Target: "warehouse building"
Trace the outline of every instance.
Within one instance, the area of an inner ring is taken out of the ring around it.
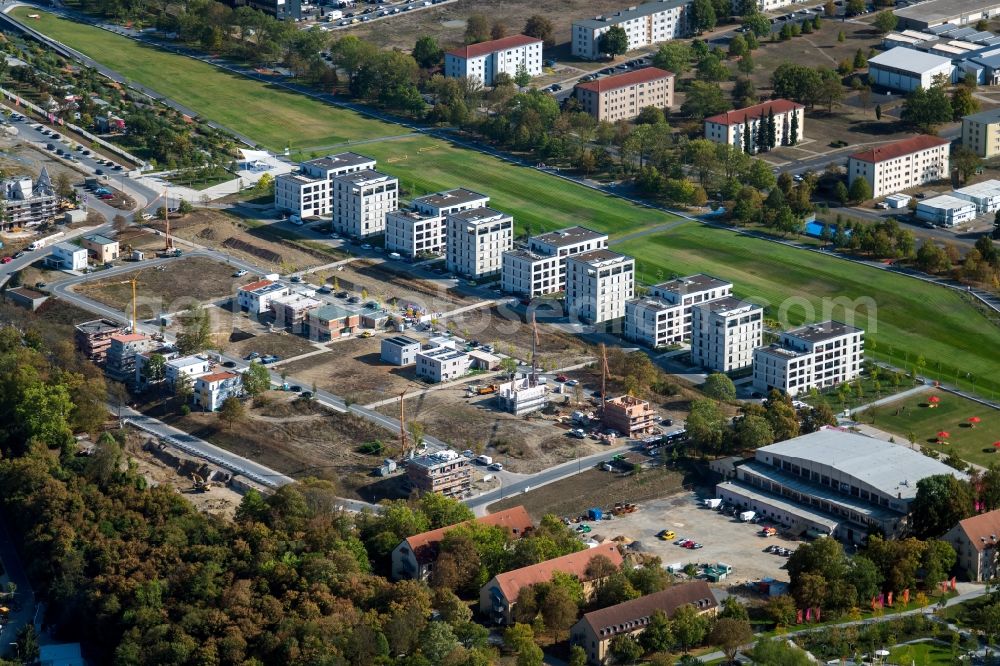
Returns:
[[[953,194],[956,198],[963,199],[976,205],[977,215],[995,212],[1000,209],[1000,180],[987,180],[954,190]]]
[[[903,27],[921,30],[945,24],[963,25],[974,24],[983,19],[988,19],[1000,15],[1000,0],[929,0],[893,11]]]
[[[868,60],[869,80],[872,85],[905,93],[911,92],[918,87],[929,89],[937,76],[945,76],[948,83],[953,82],[955,68],[950,57],[928,53],[904,47],[895,47]]]
[[[940,226],[951,227],[973,220],[977,216],[976,204],[971,201],[949,195],[942,195],[923,200],[918,203],[915,214],[918,219]]]

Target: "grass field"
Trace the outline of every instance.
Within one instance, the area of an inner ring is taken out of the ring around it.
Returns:
[[[398,127],[330,106],[303,96],[228,73],[205,63],[141,45],[134,41],[98,28],[66,20],[30,7],[19,7],[10,12],[13,17],[100,62],[127,77],[183,104],[203,116],[244,134],[274,150],[283,149],[289,141],[294,149],[329,145],[356,139],[400,134]],[[40,19],[26,19],[26,14],[40,14]]]
[[[1000,453],[992,444],[1000,438],[1000,412],[948,392],[936,391],[890,403],[878,408],[874,416],[874,426],[895,433],[907,441],[912,436],[917,444],[928,447],[946,454],[953,452],[964,460],[985,466],[1000,462]],[[949,433],[948,444],[937,443],[936,436],[941,430]],[[935,394],[940,400],[937,407],[929,408],[928,399]],[[982,420],[974,427],[967,421],[971,417],[978,417]],[[869,422],[871,414],[867,412],[861,417],[865,422]]]
[[[951,648],[937,643],[923,642],[914,644],[898,646],[891,649],[890,663],[907,664],[913,666],[949,666],[956,663],[955,654]]]
[[[737,295],[767,305],[769,315],[790,324],[834,318],[844,320],[844,307],[832,307],[824,313],[824,303],[846,302],[869,303],[856,310],[855,324],[866,329],[868,345],[880,349],[907,350],[913,363],[922,354],[929,370],[938,362],[973,372],[983,378],[1000,376],[1000,357],[989,351],[1000,345],[1000,330],[966,304],[957,293],[947,289],[929,286],[899,275],[767,242],[689,223],[665,232],[622,243],[613,249],[636,257],[639,280],[650,283],[678,274],[705,272],[733,281]]]

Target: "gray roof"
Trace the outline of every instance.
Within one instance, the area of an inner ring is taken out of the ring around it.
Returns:
[[[319,169],[335,169],[357,167],[366,164],[374,163],[376,159],[351,152],[345,152],[311,160],[304,163]]]
[[[968,115],[963,117],[963,120],[969,120],[985,124],[991,124],[1000,121],[1000,108],[997,108]]]
[[[387,181],[397,180],[396,178],[384,173],[371,169],[362,169],[362,170],[336,176],[333,180],[358,185],[363,185],[370,181],[375,182],[380,180]]]
[[[868,60],[869,64],[880,65],[912,73],[923,73],[934,69],[946,64],[951,65],[953,59],[946,57],[932,54],[905,47],[895,47]]]
[[[966,14],[970,14],[977,10],[984,10],[1000,6],[1000,2],[996,0],[929,0],[920,4],[895,10],[895,14],[901,18],[927,22],[944,21]]]
[[[965,479],[965,475],[951,467],[904,446],[836,429],[826,429],[757,449],[757,460],[766,455],[776,455],[788,458],[797,458],[828,466],[891,495],[901,494],[903,499],[912,499],[916,493],[916,483],[923,478],[935,475],[948,474]]]
[[[560,247],[570,245],[589,240],[596,240],[602,238],[607,238],[607,234],[602,233],[580,226],[573,226],[539,235],[534,237],[532,240],[556,247]]]
[[[387,338],[383,340],[382,344],[388,344],[401,347],[416,345],[421,344],[418,340],[405,336],[392,336],[394,337]]]
[[[599,264],[604,262],[620,260],[634,260],[632,256],[627,255],[607,249],[599,249],[568,256],[566,261],[573,261],[588,264]]]
[[[80,251],[86,251],[85,249],[79,246],[69,242],[61,242],[54,246],[56,248],[68,253],[73,254]]]
[[[721,312],[723,313],[735,310],[740,310],[746,308],[757,310],[763,309],[759,305],[730,296],[710,301],[694,304],[693,307],[712,312]]]
[[[84,238],[85,241],[91,242],[102,245],[107,245],[116,243],[117,241],[111,239],[105,236],[98,234],[86,236]]]
[[[703,273],[678,278],[655,285],[656,289],[681,295],[691,293],[695,293],[716,288],[731,287],[733,283]]]
[[[489,196],[464,188],[457,188],[415,198],[412,203],[416,204],[418,203],[435,208],[444,208],[459,205],[463,205],[482,200],[489,200]]]
[[[861,329],[839,322],[830,320],[828,321],[804,326],[786,331],[785,335],[812,342],[819,342],[852,333],[860,331]]]
[[[507,214],[489,207],[484,206],[480,207],[456,212],[448,216],[450,220],[453,218],[464,222],[471,223],[494,221],[501,218],[512,218]]]
[[[832,534],[845,518],[833,516],[804,504],[797,503],[789,499],[768,493],[740,481],[726,481],[716,485],[717,490],[726,490],[755,501],[765,504],[799,518],[823,527]]]
[[[573,21],[573,25],[587,27],[595,29],[620,23],[632,19],[686,6],[690,4],[690,0],[660,0],[656,2],[651,2],[627,9],[608,16]]]

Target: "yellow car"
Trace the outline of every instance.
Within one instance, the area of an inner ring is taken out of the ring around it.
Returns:
[[[675,532],[671,530],[662,530],[658,535],[661,540],[668,541],[674,539],[676,536]]]

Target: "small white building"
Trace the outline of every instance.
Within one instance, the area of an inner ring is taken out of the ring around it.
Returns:
[[[762,345],[763,327],[763,310],[761,306],[731,297],[728,297],[695,305],[692,309],[691,358],[693,363],[716,372],[728,372],[748,367],[752,364],[754,350]]]
[[[530,376],[526,375],[501,384],[496,394],[497,406],[504,411],[519,416],[544,409],[548,405],[547,386],[543,384],[533,385]]]
[[[471,360],[468,354],[450,348],[440,347],[419,352],[415,355],[416,363],[416,375],[435,383],[459,378],[467,374],[471,365]]]
[[[497,76],[501,73],[506,73],[512,78],[516,77],[519,71],[525,71],[532,77],[540,75],[542,71],[542,60],[543,40],[523,35],[513,35],[503,38],[464,46],[446,53],[445,57],[444,76],[452,78],[466,78],[479,81],[483,86],[493,86]]]
[[[954,197],[974,203],[976,207],[976,211],[978,215],[995,212],[1000,209],[1000,180],[986,180],[956,190],[952,193]]]
[[[949,84],[953,82],[953,72],[955,68],[952,62],[952,58],[933,54],[902,46],[898,46],[882,53],[868,60],[869,81],[873,85],[905,93],[911,92],[918,87],[929,89],[933,84],[935,77],[944,76]]]
[[[358,238],[384,234],[387,214],[398,209],[398,178],[370,169],[365,169],[334,177],[332,183],[332,227],[337,231]]]
[[[240,287],[237,292],[237,298],[239,306],[253,314],[258,315],[269,310],[272,299],[288,295],[290,289],[283,284],[264,279]]]
[[[85,270],[88,265],[88,250],[84,248],[68,242],[63,242],[53,246],[51,254],[46,258],[46,262],[51,266],[65,270],[78,271]]]
[[[885,198],[885,203],[889,208],[898,209],[906,208],[912,198],[908,195],[902,194],[896,194],[892,194]]]
[[[828,321],[817,324],[809,325],[783,332],[778,342],[755,350],[753,357],[753,385],[755,390],[765,395],[773,388],[794,396],[814,388],[822,389],[852,381],[860,375],[864,358],[864,330],[835,321]]]
[[[381,341],[380,354],[381,360],[390,364],[401,367],[412,365],[416,362],[416,357],[421,347],[419,340],[400,335],[386,338]]]
[[[626,301],[625,316],[625,338],[640,343],[653,349],[679,343],[685,339],[685,312],[690,310],[683,305],[669,303],[659,298],[647,297]]]
[[[220,408],[228,397],[239,397],[243,392],[241,375],[232,372],[223,371],[203,375],[198,377],[194,384],[193,403],[206,411],[214,411]]]
[[[502,254],[511,249],[513,242],[513,218],[508,214],[486,207],[480,207],[457,212],[447,216],[447,233],[446,264],[449,271],[474,278],[478,278],[497,274],[502,270]]]
[[[206,357],[198,355],[191,355],[170,359],[165,362],[164,373],[164,378],[169,386],[173,386],[181,375],[185,375],[193,379],[210,371],[212,367],[212,362]]]
[[[571,319],[575,317],[587,323],[594,324],[610,321],[624,317],[626,302],[634,297],[635,271],[635,258],[606,249],[600,249],[567,257],[566,290],[566,308]]]
[[[941,195],[933,198],[923,200],[918,203],[915,215],[919,219],[940,226],[951,227],[976,219],[977,213],[976,204],[969,200],[947,195]]]

